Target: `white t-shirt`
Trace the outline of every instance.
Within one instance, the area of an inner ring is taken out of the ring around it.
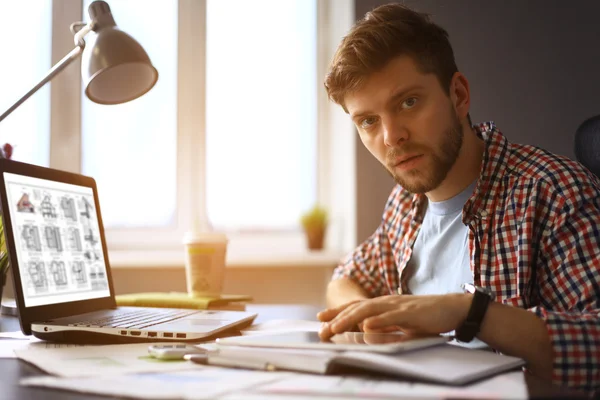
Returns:
[[[426,213],[424,219],[413,248],[413,252],[408,267],[415,272],[408,281],[408,288],[413,295],[427,295],[457,293],[463,293],[461,286],[465,282],[472,283],[474,279],[470,267],[470,256],[468,242],[468,227],[462,223],[462,210],[466,202],[476,188],[477,180],[460,193],[452,198],[441,202],[428,202]],[[486,347],[484,343],[475,339],[467,344],[460,344],[468,347]],[[452,336],[455,332],[449,332]]]
[[[468,227],[462,223],[462,210],[466,202],[473,192],[476,185],[476,181],[453,198],[439,202],[428,202],[426,213],[421,227],[413,247],[413,253],[408,265],[410,269],[415,271],[408,282],[408,287],[411,293],[417,295],[457,293],[462,293],[461,285],[466,282],[473,283],[473,275],[470,268],[470,257],[468,243]]]

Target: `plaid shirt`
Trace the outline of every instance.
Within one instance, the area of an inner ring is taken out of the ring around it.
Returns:
[[[490,288],[496,293],[496,301],[530,310],[545,321],[554,351],[553,381],[557,383],[593,391],[600,387],[600,181],[578,163],[535,147],[510,143],[491,122],[474,127],[486,144],[480,177],[475,190],[463,208],[462,221],[469,229],[470,265],[476,285]],[[348,278],[358,283],[371,297],[408,292],[407,282],[412,272],[407,267],[424,215],[428,198],[422,194],[411,194],[396,184],[386,204],[381,224],[372,236],[363,243],[335,269],[333,279]]]

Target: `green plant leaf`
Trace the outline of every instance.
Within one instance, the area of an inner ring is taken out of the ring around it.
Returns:
[[[316,204],[314,207],[305,213],[301,217],[301,223],[304,228],[312,228],[319,227],[323,228],[327,225],[328,219],[328,214],[327,210],[323,207]]]

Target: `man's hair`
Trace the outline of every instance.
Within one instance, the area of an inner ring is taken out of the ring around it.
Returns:
[[[329,98],[347,110],[344,103],[344,97],[349,93],[359,89],[368,76],[384,68],[387,63],[402,54],[412,57],[421,73],[435,73],[444,91],[449,95],[450,85],[454,73],[458,71],[446,30],[432,22],[429,15],[415,11],[402,4],[393,3],[378,7],[367,13],[363,19],[359,21],[343,39],[335,54],[324,82]]]

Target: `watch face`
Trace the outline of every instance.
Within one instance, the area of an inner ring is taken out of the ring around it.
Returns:
[[[462,286],[463,290],[468,293],[474,294],[476,291],[484,294],[488,296],[493,300],[495,299],[495,295],[493,291],[489,288],[477,286],[471,283],[464,283]]]
[[[461,286],[461,287],[465,293],[469,293],[473,294],[475,290],[476,290],[474,285],[470,283],[463,283]]]

